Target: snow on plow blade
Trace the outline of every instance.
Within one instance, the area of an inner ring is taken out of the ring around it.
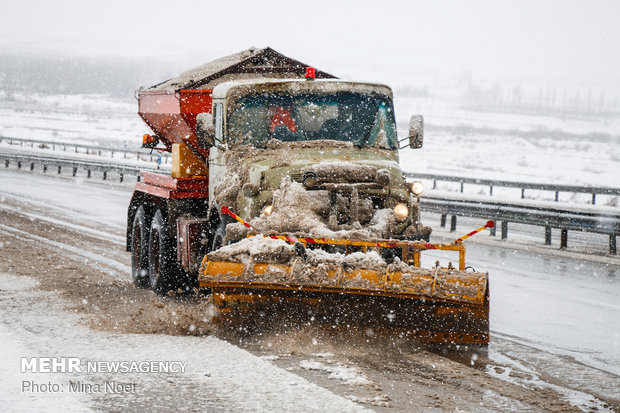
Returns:
[[[460,251],[460,270],[444,268],[424,269],[406,265],[388,265],[383,269],[352,268],[310,264],[299,259],[283,264],[250,259],[245,262],[211,259],[209,254],[204,258],[199,279],[200,286],[212,289],[217,322],[263,322],[271,317],[280,319],[285,316],[296,322],[312,322],[351,329],[359,328],[366,332],[404,335],[425,342],[465,344],[487,344],[489,337],[489,313],[488,274],[464,271],[464,245],[425,245],[433,248]],[[419,250],[413,250],[411,262],[419,265]],[[356,245],[355,241],[332,241],[338,244]]]

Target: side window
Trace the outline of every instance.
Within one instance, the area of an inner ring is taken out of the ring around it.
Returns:
[[[223,132],[222,111],[223,107],[222,103],[217,103],[219,104],[216,104],[214,109],[215,127],[215,139],[221,142],[223,141]]]

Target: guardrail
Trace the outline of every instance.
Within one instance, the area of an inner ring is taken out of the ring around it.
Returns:
[[[460,183],[460,192],[464,192],[464,184],[472,184],[489,187],[489,195],[492,196],[494,187],[521,188],[521,198],[525,199],[525,189],[535,190],[539,190],[555,192],[555,202],[559,201],[559,192],[580,193],[592,194],[592,204],[596,204],[596,195],[600,194],[605,195],[620,196],[620,188],[606,187],[593,187],[569,185],[546,184],[538,183],[510,181],[493,180],[443,175],[407,172],[404,175],[409,178],[416,179],[427,179],[433,181],[433,189],[437,189],[437,182],[455,182]]]
[[[425,179],[433,181],[433,189],[437,189],[437,182],[453,182],[460,183],[460,192],[464,192],[464,184],[471,184],[489,187],[489,195],[493,197],[493,188],[497,187],[516,188],[521,188],[521,198],[525,199],[525,189],[555,192],[555,202],[559,201],[560,192],[592,194],[592,205],[596,204],[596,195],[603,195],[620,196],[620,188],[606,187],[594,187],[570,185],[547,184],[526,182],[495,180],[434,174],[410,172],[404,172],[405,177],[416,179]],[[123,153],[124,159],[129,154],[135,154],[138,159],[140,155],[149,157],[150,161],[160,155],[162,164],[169,163],[170,154],[163,152],[155,153],[151,150],[129,150],[125,148],[116,148],[50,141],[7,137],[0,136],[0,143],[4,141],[13,144],[17,141],[20,145],[41,146],[46,146],[52,149],[61,148],[65,151],[69,148],[73,148],[76,153],[78,148],[84,150],[87,154],[91,151],[98,153],[110,153],[111,158],[116,153]]]
[[[620,232],[620,214],[575,211],[568,208],[550,208],[513,204],[503,202],[459,200],[436,198],[425,196],[421,205],[422,210],[441,214],[441,226],[445,227],[448,214],[451,215],[451,230],[456,230],[456,216],[478,217],[501,222],[501,239],[506,239],[508,235],[508,223],[513,222],[545,227],[545,244],[551,245],[551,228],[557,228],[561,230],[560,248],[567,249],[568,230],[573,230],[605,234],[609,235],[609,248],[610,254],[617,254],[617,236]],[[107,172],[117,172],[122,183],[125,174],[134,175],[140,180],[139,170],[144,170],[153,172],[162,171],[151,168],[142,168],[135,166],[84,160],[75,160],[53,157],[7,153],[0,152],[0,162],[4,161],[5,167],[9,167],[12,162],[16,163],[18,168],[22,168],[27,163],[32,171],[35,164],[43,165],[43,171],[47,172],[49,166],[55,166],[59,175],[63,168],[71,168],[72,176],[76,175],[78,169],[83,169],[87,171],[87,176],[91,178],[91,171],[103,171],[103,179],[107,179]],[[495,235],[495,226],[490,232]]]
[[[560,249],[567,249],[569,230],[604,234],[609,235],[609,248],[610,254],[617,254],[617,236],[620,232],[620,212],[617,214],[577,211],[566,208],[552,208],[538,207],[489,201],[452,200],[448,199],[431,197],[424,197],[420,205],[423,211],[441,214],[441,226],[446,227],[447,216],[451,215],[450,231],[456,230],[457,216],[474,217],[493,220],[501,223],[501,239],[507,239],[509,222],[545,227],[545,245],[551,245],[551,228],[561,229],[560,242]],[[497,226],[491,228],[491,235],[495,235]]]
[[[71,169],[72,176],[76,176],[78,170],[83,170],[87,171],[87,177],[91,178],[93,171],[102,172],[103,180],[107,180],[109,172],[118,173],[120,182],[123,182],[125,175],[133,175],[137,177],[137,181],[140,182],[140,171],[145,171],[156,172],[161,170],[136,166],[84,160],[78,160],[32,155],[25,155],[0,152],[0,162],[3,162],[7,169],[13,161],[19,170],[27,164],[30,170],[34,170],[34,165],[42,165],[43,172],[47,172],[50,166],[55,167],[57,171],[57,174],[61,174],[63,168]]]
[[[117,148],[64,142],[40,140],[19,138],[0,136],[0,142],[6,142],[12,145],[18,144],[23,147],[25,145],[32,148],[36,147],[42,149],[61,150],[66,152],[68,148],[78,154],[78,149],[88,154],[97,154],[100,156],[104,153],[109,153],[113,159],[115,153],[123,154],[124,160],[129,156],[135,155],[137,160],[141,157],[148,157],[151,162],[160,157],[163,164],[169,163],[170,159],[170,154],[166,152],[152,151],[154,150],[137,149]]]

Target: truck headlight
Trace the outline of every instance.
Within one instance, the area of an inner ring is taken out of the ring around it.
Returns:
[[[403,203],[398,203],[394,208],[394,212],[396,220],[396,221],[401,222],[408,218],[409,212],[407,205]]]
[[[271,215],[272,211],[272,204],[268,204],[263,208],[262,213],[268,216]]]
[[[410,186],[411,191],[414,195],[419,196],[424,190],[424,184],[421,182],[419,181],[415,181],[410,184]]]
[[[305,188],[309,189],[313,187],[317,184],[317,177],[316,173],[312,172],[305,172],[303,175],[302,182]]]

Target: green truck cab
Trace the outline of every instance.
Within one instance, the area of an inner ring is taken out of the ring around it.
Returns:
[[[399,165],[399,148],[391,89],[385,85],[334,80],[309,80],[256,79],[221,83],[213,89],[213,111],[197,116],[198,143],[211,148],[209,156],[209,195],[211,210],[218,211],[225,205],[248,221],[263,214],[268,215],[278,208],[272,195],[287,181],[298,182],[308,191],[316,191],[316,196],[325,200],[325,207],[319,211],[331,231],[363,227],[370,223],[377,210],[390,209],[393,214],[388,230],[381,235],[386,238],[414,240],[428,240],[431,230],[420,223],[418,198],[420,186],[406,183]],[[421,117],[413,116],[410,126],[409,146],[421,147],[423,126]],[[224,225],[231,220],[222,219],[223,225],[213,247],[218,247],[225,238]]]

